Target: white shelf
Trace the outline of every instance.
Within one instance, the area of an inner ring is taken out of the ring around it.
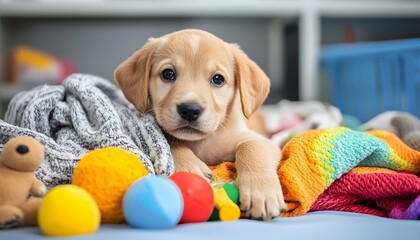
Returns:
[[[304,0],[195,0],[174,0],[170,1],[166,0],[143,0],[141,1],[127,0],[65,1],[3,1],[0,1],[0,15],[3,17],[183,17],[216,17],[220,16],[231,17],[297,17],[303,14],[309,2],[321,17],[420,17],[420,1],[412,0]]]
[[[61,17],[83,17],[87,18],[104,17],[108,18],[141,17],[245,17],[258,17],[279,19],[284,18],[297,18],[299,22],[299,40],[300,58],[299,69],[300,73],[299,86],[299,95],[302,100],[313,100],[319,98],[319,84],[317,79],[318,73],[318,55],[320,50],[321,18],[326,17],[379,18],[411,18],[415,17],[420,18],[420,0],[414,0],[136,0],[62,0],[52,1],[46,0],[32,1],[28,0],[24,1],[0,0],[0,25],[2,18]]]
[[[131,1],[127,0],[117,1],[103,0],[105,1],[83,1],[45,2],[41,1],[13,2],[0,2],[0,15],[7,17],[107,17],[189,17],[209,17],[226,16],[239,17],[243,16],[248,17],[274,17],[278,16],[287,17],[297,17],[301,8],[301,0],[247,0],[243,1],[237,0],[215,0],[211,1],[207,0],[199,1],[185,0],[169,1],[165,0],[147,1]]]
[[[349,1],[345,0],[318,0],[317,2],[319,10],[321,16],[326,17],[397,17],[401,18],[420,17],[420,1],[416,0],[372,0],[368,1],[358,0]]]

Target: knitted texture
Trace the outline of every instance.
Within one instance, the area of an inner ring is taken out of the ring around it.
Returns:
[[[174,164],[168,143],[152,115],[139,113],[132,104],[127,101],[122,92],[116,85],[105,79],[96,76],[83,74],[73,74],[63,81],[62,85],[52,86],[46,85],[38,87],[26,92],[21,92],[12,99],[8,107],[4,121],[0,120],[0,152],[3,145],[11,138],[19,135],[30,136],[35,138],[45,145],[45,160],[37,170],[36,175],[49,188],[62,184],[69,184],[75,167],[82,156],[92,150],[107,147],[118,147],[134,153],[140,158],[143,164],[148,170],[150,174],[169,175],[174,172]]]
[[[364,132],[355,131],[341,127],[318,130],[311,130],[295,137],[284,146],[282,160],[278,169],[278,173],[287,206],[284,216],[298,216],[307,213],[324,191],[330,187],[332,183],[347,173],[345,180],[354,176],[362,177],[367,176],[366,180],[360,180],[356,181],[348,180],[344,182],[350,184],[355,192],[359,187],[363,189],[367,195],[371,189],[375,189],[378,183],[369,180],[371,171],[376,171],[381,174],[376,176],[378,182],[385,181],[380,178],[388,177],[387,184],[393,187],[388,189],[388,185],[383,184],[384,191],[391,192],[395,198],[404,197],[409,203],[418,192],[411,184],[419,184],[415,181],[407,183],[407,176],[411,179],[419,178],[413,174],[420,173],[420,153],[408,147],[393,133],[379,130]],[[335,204],[335,210],[362,212],[374,215],[385,216],[389,213],[392,218],[391,213],[398,202],[388,203],[380,198],[387,198],[385,194],[380,195],[379,193],[364,196],[354,195],[340,190],[346,188],[338,188],[337,193],[325,195],[324,204],[315,205],[313,210],[328,209],[328,204]],[[221,175],[224,181],[233,175],[232,166],[223,164],[213,169],[213,177],[217,178]],[[383,205],[381,210],[370,206],[370,199],[380,199],[376,204],[389,205],[386,209]],[[403,184],[405,180],[408,185],[406,190],[412,188],[414,192],[405,193],[403,188],[399,188],[397,184]],[[395,175],[401,176],[399,172],[405,172],[406,178],[402,176],[393,182],[394,178],[388,178]],[[350,176],[350,171],[356,167],[365,167],[356,169]]]
[[[325,210],[348,211],[369,214],[384,217],[388,217],[402,219],[418,219],[420,216],[420,197],[420,178],[415,175],[395,172],[387,169],[356,167],[349,172],[338,179],[318,197],[317,201],[311,207],[311,211]]]
[[[231,162],[225,162],[215,166],[210,166],[208,167],[212,170],[213,178],[212,177],[213,182],[231,182],[235,180],[236,178],[237,173],[236,171],[235,164]]]
[[[286,216],[297,216],[306,213],[321,193],[329,187],[333,181],[339,178],[355,166],[381,167],[399,171],[406,171],[414,173],[418,173],[420,169],[420,153],[415,151],[408,147],[392,133],[377,130],[366,133],[354,131],[342,127],[313,131],[309,131],[292,139],[283,150],[283,159],[280,165],[278,172],[282,184],[285,200],[290,203],[287,206]]]
[[[412,201],[410,199],[408,200],[399,202],[398,205],[394,206],[390,212],[389,215],[390,217],[399,219],[403,219],[420,220],[420,196],[419,196]],[[404,206],[409,206],[407,207]]]
[[[149,175],[148,171],[143,165],[137,155],[121,149],[113,147],[98,149],[90,152],[83,156],[74,170],[74,174],[72,180],[72,184],[83,188],[89,192],[95,200],[100,210],[102,223],[120,223],[124,222],[124,217],[122,209],[122,203],[123,197],[126,191],[131,184],[140,178]]]

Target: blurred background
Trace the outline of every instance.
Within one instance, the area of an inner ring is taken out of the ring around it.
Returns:
[[[420,1],[416,0],[200,0],[72,0],[0,0],[0,61],[2,69],[0,81],[0,118],[2,118],[8,102],[17,92],[30,89],[39,84],[59,84],[65,77],[74,72],[94,74],[113,81],[113,72],[117,65],[145,43],[149,37],[158,37],[170,32],[187,28],[196,28],[209,31],[228,42],[238,43],[247,54],[262,67],[272,81],[271,93],[265,104],[276,104],[280,99],[299,100],[322,100],[336,105],[346,114],[352,115],[364,121],[383,111],[390,110],[408,111],[420,116],[420,17]]]

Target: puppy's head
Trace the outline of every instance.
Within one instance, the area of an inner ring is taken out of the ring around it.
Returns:
[[[226,43],[208,32],[197,30],[184,30],[166,35],[157,39],[152,38],[139,50],[119,65],[115,71],[115,78],[126,97],[140,112],[153,111],[158,122],[167,133],[179,139],[188,140],[199,140],[216,131],[219,127],[223,127],[223,123],[229,112],[236,94],[240,94],[242,111],[245,117],[250,117],[264,101],[269,91],[269,80],[263,71],[241,51],[238,45]]]

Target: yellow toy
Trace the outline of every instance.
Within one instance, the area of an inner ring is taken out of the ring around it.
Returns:
[[[73,175],[72,184],[86,189],[93,197],[98,205],[101,213],[101,219],[102,223],[124,223],[124,218],[122,207],[122,200],[125,193],[129,186],[138,179],[148,175],[148,171],[144,166],[137,155],[119,148],[109,147],[92,151],[83,156],[76,167]]]
[[[221,221],[230,221],[239,219],[241,215],[240,209],[238,205],[230,199],[227,193],[223,183],[219,184],[212,184],[215,202],[215,206],[218,210],[219,211],[218,216]]]
[[[97,230],[100,224],[100,211],[95,201],[87,191],[79,187],[71,185],[62,185],[52,189],[52,190],[47,193],[39,209],[38,218],[39,227],[44,234],[48,236],[67,236],[93,233]]]

